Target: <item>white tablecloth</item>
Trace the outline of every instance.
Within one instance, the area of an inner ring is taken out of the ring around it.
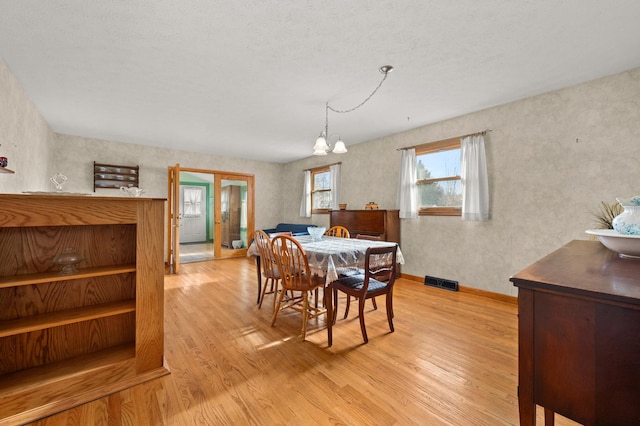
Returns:
[[[305,251],[308,259],[311,272],[320,276],[324,276],[327,284],[338,279],[338,274],[350,271],[354,271],[364,266],[365,255],[368,247],[387,247],[396,243],[381,241],[375,241],[351,238],[343,238],[324,236],[319,241],[314,241],[310,235],[294,237],[301,245]],[[256,246],[252,243],[247,252],[247,256],[258,256],[258,251]],[[399,246],[396,255],[398,264],[404,264],[404,259]]]

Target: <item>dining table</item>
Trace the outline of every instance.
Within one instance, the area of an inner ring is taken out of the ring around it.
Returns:
[[[310,271],[314,275],[324,277],[325,283],[325,294],[331,290],[331,283],[337,280],[340,275],[349,275],[364,268],[366,254],[368,247],[382,247],[397,246],[396,259],[398,264],[404,264],[404,258],[399,246],[394,242],[369,240],[354,238],[345,238],[326,236],[315,238],[309,235],[293,236],[298,241],[306,253]],[[255,256],[258,284],[258,304],[260,300],[262,289],[262,278],[259,252],[256,245],[253,243],[248,247],[247,256]],[[325,297],[329,318],[332,318],[332,302],[331,297]],[[328,326],[331,327],[330,320]]]

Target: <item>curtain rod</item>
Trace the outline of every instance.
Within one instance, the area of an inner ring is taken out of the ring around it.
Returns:
[[[443,139],[435,141],[422,143],[417,145],[407,147],[397,148],[397,151],[400,151],[409,149],[413,149],[431,143],[435,143],[447,141],[453,139],[460,139],[471,136],[487,135],[485,134],[492,131],[492,129],[486,129],[486,130],[454,137]]]
[[[338,162],[334,163],[321,166],[319,166],[307,169],[303,169],[303,171],[312,171],[321,168],[330,167],[334,165],[338,165],[342,163],[341,162]]]

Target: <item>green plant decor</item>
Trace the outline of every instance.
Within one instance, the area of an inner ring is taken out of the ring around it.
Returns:
[[[615,217],[622,213],[624,209],[620,203],[616,202],[612,204],[607,203],[602,201],[600,205],[600,210],[593,214],[599,229],[613,229],[612,222]]]

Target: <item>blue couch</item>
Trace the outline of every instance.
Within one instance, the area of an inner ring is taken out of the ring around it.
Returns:
[[[293,236],[308,235],[307,227],[314,227],[317,225],[307,224],[297,224],[279,223],[275,228],[263,229],[264,232],[268,234],[280,232],[291,232]]]

